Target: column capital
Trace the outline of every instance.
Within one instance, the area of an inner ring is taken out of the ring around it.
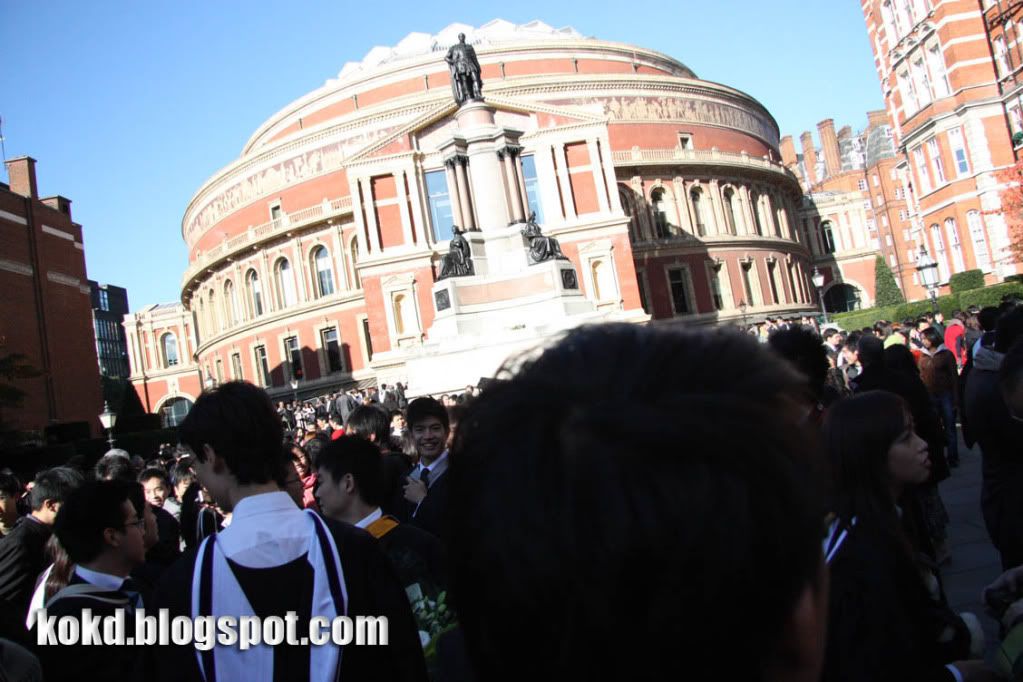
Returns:
[[[467,154],[458,152],[444,159],[444,165],[453,168],[457,165],[461,165],[463,167],[467,167],[469,164],[469,158]]]

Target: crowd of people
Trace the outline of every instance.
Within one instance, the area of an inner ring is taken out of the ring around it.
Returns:
[[[179,441],[148,458],[111,450],[90,468],[64,466],[37,472],[25,486],[11,473],[0,473],[0,678],[59,680],[502,680],[543,679],[884,680],[984,680],[1020,677],[1023,611],[1023,306],[1008,300],[1001,306],[957,313],[946,323],[939,314],[852,331],[804,319],[766,322],[744,332],[607,324],[575,329],[537,356],[512,359],[484,389],[409,400],[401,383],[273,404],[264,390],[243,382],[227,382],[201,395],[179,428]],[[190,644],[139,646],[38,646],[37,608],[59,615],[167,610],[171,617],[297,615],[300,630],[315,616],[385,616],[390,627],[387,646],[281,645],[245,651],[227,645],[200,652]],[[949,605],[940,573],[951,557],[946,528],[949,520],[938,487],[960,464],[962,439],[983,456],[982,514],[1004,569],[984,594],[1003,635],[993,660],[978,615],[956,613]]]

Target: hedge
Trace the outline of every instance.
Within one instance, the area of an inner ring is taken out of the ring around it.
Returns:
[[[983,270],[975,269],[953,274],[949,280],[949,286],[952,293],[961,293],[966,291],[980,289],[985,286]]]
[[[844,329],[859,329],[872,326],[878,320],[899,321],[908,318],[916,318],[933,309],[929,299],[892,306],[877,307],[829,315],[829,319]],[[965,310],[971,306],[983,307],[1000,304],[1006,294],[1016,294],[1023,297],[1023,282],[1007,282],[986,287],[943,296],[937,299],[938,308],[948,319],[955,310]]]

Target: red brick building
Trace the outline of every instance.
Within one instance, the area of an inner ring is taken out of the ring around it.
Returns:
[[[39,199],[33,158],[21,157],[6,161],[10,185],[0,184],[0,292],[0,354],[23,354],[29,365],[42,372],[42,377],[15,381],[16,385],[27,393],[23,407],[4,411],[3,421],[20,430],[41,430],[48,426],[70,422],[87,422],[95,434],[100,428],[98,417],[103,408],[84,252],[82,227],[71,220],[71,200],[60,196]]]
[[[1015,20],[1020,12],[1020,3],[986,0],[865,0],[862,5],[888,115],[902,159],[896,168],[905,190],[911,222],[912,248],[905,242],[901,249],[913,254],[921,244],[937,262],[943,291],[951,274],[979,267],[990,284],[1021,271],[1010,250],[1006,221],[999,211],[1004,189],[996,174],[1016,161],[1012,132],[1021,128],[1017,84],[1021,61]],[[911,299],[924,296],[913,270],[908,294]]]
[[[198,370],[168,368],[160,353],[161,326],[143,321],[139,342],[131,345],[133,380],[140,387],[142,372],[167,371],[183,394],[188,376],[217,379],[242,378],[261,384],[280,397],[290,397],[292,379],[300,379],[301,392],[314,393],[352,382],[408,380],[405,358],[430,358],[438,309],[432,292],[453,225],[496,234],[535,212],[545,234],[556,237],[575,270],[585,303],[606,319],[704,324],[803,314],[814,309],[809,248],[794,221],[801,194],[796,177],[780,163],[777,122],[759,102],[738,90],[700,79],[680,61],[649,49],[587,38],[570,29],[495,21],[479,28],[454,24],[435,36],[412,33],[393,48],[374,48],[362,62],[347,64],[337,77],[273,115],[253,135],[238,158],[202,185],[185,211],[181,229],[191,258],[183,278],[181,301],[196,323],[179,322],[178,353],[193,333]],[[442,54],[461,31],[468,36],[481,64],[485,110],[458,109]],[[148,375],[149,405],[159,405],[165,396]],[[493,302],[494,291],[483,285],[465,294]],[[514,338],[532,320],[492,332]],[[503,263],[490,260],[487,271],[500,274]]]

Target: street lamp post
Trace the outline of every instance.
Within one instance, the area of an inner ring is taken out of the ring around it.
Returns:
[[[919,274],[920,281],[927,290],[931,303],[933,312],[938,313],[938,307],[936,302],[938,290],[938,265],[934,259],[928,255],[925,245],[921,245],[919,254],[917,260],[916,269]]]
[[[820,303],[824,323],[827,324],[829,322],[822,294],[825,277],[815,265],[811,278],[813,284],[816,289]]]
[[[108,433],[108,442],[110,449],[114,448],[115,443],[112,430],[115,425],[117,417],[116,413],[111,410],[107,400],[104,403],[104,411],[99,416],[99,418],[103,427]]]
[[[740,310],[742,318],[743,330],[746,331],[747,321],[747,311],[748,305],[744,300],[740,300],[738,307]]]
[[[293,391],[293,403],[297,405],[297,389],[299,381],[294,378],[290,380],[290,385]]]

